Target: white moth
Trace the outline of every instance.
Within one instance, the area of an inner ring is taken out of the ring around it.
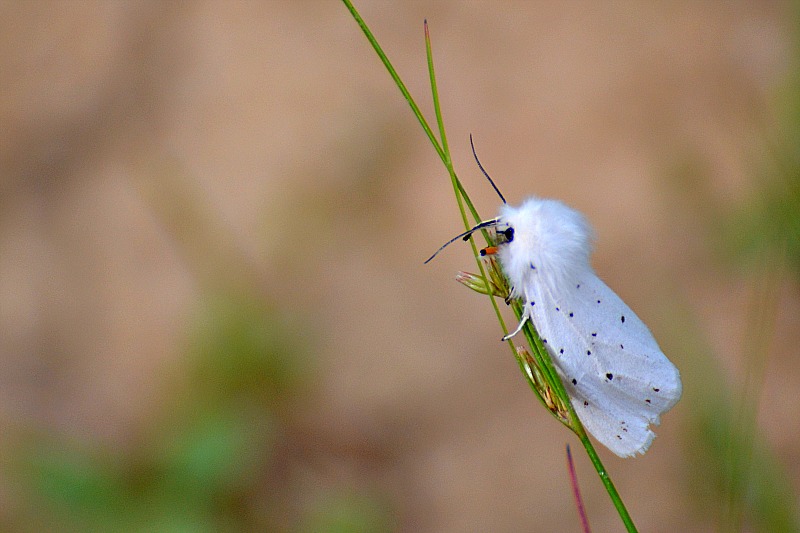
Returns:
[[[467,236],[479,228],[494,227],[498,238],[497,248],[486,249],[486,253],[497,253],[502,269],[512,285],[512,297],[521,299],[524,305],[523,317],[516,330],[503,339],[517,335],[527,320],[532,321],[560,374],[571,401],[583,425],[599,441],[619,457],[626,457],[645,453],[655,436],[649,425],[658,425],[662,414],[670,409],[681,397],[682,385],[678,370],[664,355],[647,327],[634,313],[594,272],[589,262],[593,232],[582,214],[558,201],[533,197],[517,208],[504,204],[497,219],[486,221],[450,241]]]
[[[618,456],[626,457],[645,452],[656,436],[649,426],[659,424],[661,415],[675,405],[683,392],[678,370],[664,355],[647,327],[634,313],[594,272],[589,262],[593,232],[584,217],[578,212],[555,200],[530,198],[519,207],[504,205],[495,223],[499,240],[497,252],[502,268],[512,285],[512,296],[522,299],[524,306],[522,321],[510,337],[520,331],[526,320],[532,320],[557,368],[581,422],[594,437]]]

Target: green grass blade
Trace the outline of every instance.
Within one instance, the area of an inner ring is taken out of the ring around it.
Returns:
[[[442,141],[443,161],[450,176],[459,210],[466,230],[471,228],[464,209],[465,202],[475,221],[479,222],[481,218],[463,187],[454,170],[442,114],[433,60],[432,48],[427,19],[424,24],[427,63],[435,113]],[[484,280],[488,280],[487,273],[473,238],[469,237],[469,241],[481,275]],[[498,305],[493,295],[489,294],[491,303],[505,335],[507,330]],[[488,234],[484,229],[483,233],[486,243],[491,242]],[[511,351],[515,351],[513,345]]]
[[[373,35],[371,31],[350,0],[343,0],[343,2],[355,20],[361,28],[366,37],[387,69],[392,78],[408,103],[443,162],[448,165],[449,157],[445,153],[443,149],[413,98],[386,55]]]

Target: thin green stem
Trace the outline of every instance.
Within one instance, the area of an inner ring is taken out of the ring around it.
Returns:
[[[443,150],[420,110],[405,85],[368,27],[350,0],[343,0],[343,2],[351,14],[362,30],[368,40],[385,66],[414,113],[432,144],[442,160],[447,166],[447,159]]]
[[[433,60],[432,47],[427,20],[424,20],[424,29],[426,48],[426,55],[429,73],[429,77],[431,86],[433,103],[443,149],[446,156],[445,166],[449,169],[453,168],[446,133],[444,126],[437,85]]]
[[[449,151],[445,151],[446,137],[443,133],[443,145],[437,139],[421,111],[389,59],[379,44],[369,28],[350,0],[342,0],[345,5],[362,30],[366,37],[381,60],[400,91],[412,110],[435,149],[448,170],[452,170],[452,165]],[[456,177],[456,187],[464,198],[470,211],[477,222],[480,218],[462,185]],[[429,67],[432,73],[432,57],[429,50]],[[434,89],[436,104],[438,110],[438,92]],[[441,113],[437,110],[437,117],[441,119]],[[440,121],[440,131],[442,131]]]
[[[463,187],[454,170],[442,114],[433,60],[432,47],[427,21],[424,22],[426,52],[434,109],[441,137],[444,156],[443,161],[450,176],[458,206],[466,230],[471,227],[464,209],[464,203],[466,203],[475,221],[479,222],[481,218]],[[471,236],[469,241],[481,275],[484,280],[488,280],[486,271],[473,238]],[[490,292],[489,296],[491,303],[504,331],[504,335],[508,333],[498,305],[494,297]],[[489,236],[484,229],[484,236],[489,243]]]
[[[597,453],[590,441],[585,431],[578,436],[608,493],[624,525],[629,533],[637,532],[637,529],[621,498]]]
[[[741,531],[747,502],[746,492],[752,477],[751,471],[757,427],[757,418],[769,354],[770,346],[775,327],[780,284],[784,278],[785,254],[785,246],[779,246],[775,253],[765,255],[763,262],[759,267],[758,284],[752,288],[753,293],[749,304],[746,334],[742,342],[747,356],[747,371],[739,400],[738,416],[733,432],[729,437],[726,462],[727,500],[723,508],[723,520],[722,531]]]

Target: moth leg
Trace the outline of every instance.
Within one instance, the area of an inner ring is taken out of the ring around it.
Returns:
[[[516,329],[512,332],[504,336],[501,340],[506,341],[518,334],[522,329],[524,325],[530,318],[529,312],[528,312],[527,307],[524,312],[520,322]]]

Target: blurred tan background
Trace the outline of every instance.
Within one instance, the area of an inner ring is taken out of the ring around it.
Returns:
[[[0,7],[0,459],[0,527],[5,530],[204,531],[580,531],[565,465],[565,443],[572,445],[589,518],[595,531],[621,530],[620,521],[578,441],[540,406],[521,376],[486,299],[452,282],[456,270],[476,270],[467,246],[454,245],[426,267],[421,261],[462,228],[447,174],[391,79],[344,6],[338,2],[55,2],[4,2]],[[800,420],[797,411],[800,298],[796,265],[779,254],[787,236],[792,259],[798,226],[797,5],[713,2],[597,4],[362,1],[357,6],[433,124],[421,22],[430,23],[441,99],[455,166],[483,217],[494,216],[499,201],[474,164],[467,137],[472,132],[482,162],[512,204],[531,194],[556,197],[584,212],[597,229],[595,270],[647,323],[684,378],[684,398],[664,419],[646,456],[624,460],[598,450],[641,531],[787,530],[797,528],[796,491],[800,478]]]

